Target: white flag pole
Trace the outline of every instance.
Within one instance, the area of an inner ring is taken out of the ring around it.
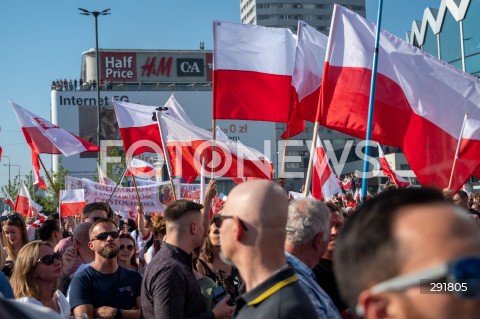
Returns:
[[[450,189],[452,184],[453,176],[455,170],[456,164],[458,157],[463,136],[464,129],[468,118],[468,113],[465,113],[463,122],[460,134],[458,141],[454,159],[453,163],[450,177],[448,185],[448,189]]]

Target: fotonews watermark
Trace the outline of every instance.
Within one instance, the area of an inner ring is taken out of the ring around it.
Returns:
[[[173,176],[184,176],[190,174],[200,175],[204,162],[204,173],[208,175],[214,173],[216,177],[227,176],[241,178],[262,175],[267,178],[275,175],[290,178],[305,178],[308,166],[304,165],[303,170],[289,171],[289,163],[302,163],[309,153],[302,157],[294,152],[295,156],[290,154],[293,148],[307,146],[310,154],[312,150],[312,142],[307,140],[278,140],[277,151],[272,162],[272,140],[265,140],[263,151],[256,150],[236,141],[228,140],[209,140],[205,141],[178,141],[174,143],[168,143],[168,156],[170,161]],[[324,149],[333,171],[338,177],[342,176],[353,147],[358,161],[368,160],[370,170],[363,172],[355,169],[355,175],[361,178],[372,178],[380,176],[380,164],[377,158],[365,154],[366,141],[362,141],[354,145],[354,140],[347,140],[341,151],[335,150],[330,140],[323,140]],[[163,148],[156,142],[149,140],[142,140],[134,143],[126,150],[125,155],[126,160],[129,164],[135,154],[150,153],[152,158],[157,158],[157,162],[163,163],[164,155]],[[106,151],[109,147],[123,147],[122,141],[114,140],[101,140],[101,149],[100,166],[105,172],[107,163],[121,163],[121,156],[109,156]],[[155,177],[156,171],[146,173],[135,167],[129,167],[133,174],[148,177]],[[314,167],[320,175],[326,170],[326,162],[316,162]],[[368,145],[371,150],[377,147],[377,142],[369,141]],[[285,146],[289,150],[284,154]]]

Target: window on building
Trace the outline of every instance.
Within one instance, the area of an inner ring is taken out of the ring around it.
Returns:
[[[400,164],[400,170],[411,170],[411,168],[409,164]]]

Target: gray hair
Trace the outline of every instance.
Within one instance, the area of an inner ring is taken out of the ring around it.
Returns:
[[[331,224],[330,211],[325,204],[315,199],[307,198],[306,199],[294,200],[291,201],[288,208],[288,219],[286,229],[288,241],[295,245],[302,245],[311,242],[318,233],[324,234],[324,241],[329,237],[325,235],[330,233]]]

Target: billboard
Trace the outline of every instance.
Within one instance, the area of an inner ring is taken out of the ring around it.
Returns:
[[[107,140],[121,140],[112,102],[113,98],[123,101],[146,105],[163,106],[173,92],[176,99],[196,125],[210,131],[212,127],[212,91],[100,91],[100,118],[101,138]],[[52,122],[57,125],[97,145],[97,118],[96,91],[53,91],[51,92]],[[275,136],[275,123],[237,120],[218,120],[217,124],[224,133],[232,140],[239,140],[246,145],[255,148],[263,153],[272,160],[273,151]],[[62,156],[62,166],[69,170],[72,176],[90,178],[96,173],[97,153],[86,153],[69,157]],[[55,154],[52,166],[55,171],[58,166],[58,156]],[[193,61],[187,60],[180,63],[186,62],[191,66]],[[266,149],[263,142],[268,141]]]
[[[199,51],[173,51],[157,50],[153,51],[139,50],[99,50],[100,70],[100,82],[107,80],[114,83],[129,83],[133,82],[144,83],[156,83],[161,82],[165,83],[186,82],[212,82],[212,55],[211,51],[198,50]],[[82,56],[82,62],[84,78],[85,82],[93,81],[96,77],[96,62],[95,51],[87,51]]]

